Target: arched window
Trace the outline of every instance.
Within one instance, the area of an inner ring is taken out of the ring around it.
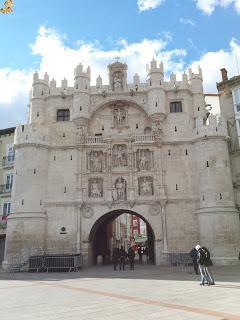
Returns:
[[[180,101],[172,101],[174,102],[170,102],[170,113],[173,113],[182,112],[182,102]]]

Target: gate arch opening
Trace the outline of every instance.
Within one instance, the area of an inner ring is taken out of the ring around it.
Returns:
[[[89,260],[90,264],[95,265],[97,262],[97,256],[103,256],[103,263],[108,263],[106,256],[110,257],[113,249],[112,244],[109,237],[109,227],[115,219],[123,214],[127,214],[132,215],[138,217],[145,222],[146,225],[147,241],[146,245],[147,249],[148,263],[155,264],[155,237],[153,229],[149,222],[139,213],[131,210],[123,209],[115,209],[105,214],[96,221],[93,226],[90,232],[89,237]],[[125,250],[129,249],[125,246]]]

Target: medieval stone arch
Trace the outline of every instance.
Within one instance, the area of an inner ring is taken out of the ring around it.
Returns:
[[[136,216],[143,220],[146,224],[147,228],[148,241],[149,259],[151,263],[155,264],[156,247],[155,245],[156,235],[155,237],[156,230],[154,230],[154,225],[143,215],[135,211],[128,209],[114,209],[104,214],[94,221],[90,230],[88,238],[89,246],[88,254],[89,254],[88,258],[90,264],[96,264],[96,259],[98,255],[104,255],[108,249],[109,250],[107,238],[107,228],[108,224],[115,220],[116,218],[125,213]]]

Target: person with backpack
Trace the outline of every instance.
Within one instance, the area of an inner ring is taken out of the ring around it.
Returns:
[[[200,285],[204,286],[205,284],[210,285],[210,282],[206,271],[206,267],[207,259],[204,250],[199,246],[201,245],[196,245],[195,248],[197,251],[197,261],[199,266],[199,270],[201,277],[201,281]]]
[[[204,251],[206,258],[206,264],[205,271],[207,275],[210,285],[215,285],[214,279],[210,270],[209,269],[213,264],[211,259],[209,250],[205,247],[202,247],[203,252]]]

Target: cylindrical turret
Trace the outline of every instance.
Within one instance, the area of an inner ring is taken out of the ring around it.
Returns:
[[[43,206],[46,199],[46,186],[48,167],[48,149],[38,147],[31,145],[25,145],[20,147],[16,146],[15,152],[17,159],[15,166],[15,171],[12,194],[12,202],[13,204],[12,213],[8,220],[7,237],[5,252],[5,258],[4,262],[6,266],[10,258],[20,254],[25,255],[24,250],[44,249],[46,236],[46,224],[47,220],[44,211]]]
[[[165,92],[163,86],[164,74],[164,70],[162,62],[161,63],[158,68],[157,65],[157,61],[153,59],[150,64],[150,70],[148,67],[148,95],[149,115],[151,115],[157,113],[166,113],[165,98]]]
[[[201,121],[197,121],[196,136],[194,144],[194,152],[196,179],[199,199],[200,201],[199,210],[197,211],[200,236],[200,245],[208,247],[212,253],[214,261],[218,264],[228,264],[237,263],[239,248],[239,215],[235,207],[230,165],[227,142],[224,136],[218,133],[223,132],[223,128],[216,125],[213,118],[214,131],[211,124],[208,126],[204,126],[202,118]],[[198,136],[201,131],[201,137]]]
[[[193,73],[191,67],[189,70],[189,77],[190,81],[191,89],[193,93],[193,116],[194,118],[203,117],[205,120],[207,117],[206,112],[206,108],[205,97],[203,93],[203,85],[202,71],[200,67],[198,67],[198,72],[197,74]]]
[[[37,72],[36,70],[33,76],[33,83],[31,93],[32,91],[31,97],[29,115],[29,119],[30,123],[40,123],[44,122],[45,110],[45,99],[49,94],[49,77],[47,73],[45,73],[44,78],[43,80],[38,78],[40,77],[39,76]]]
[[[74,81],[74,89],[75,87],[73,98],[73,115],[72,119],[74,120],[80,118],[85,118],[89,119],[90,91],[89,93],[90,86],[90,68],[88,67],[86,71],[83,71],[83,66],[80,64],[75,68],[74,73],[75,76]]]

